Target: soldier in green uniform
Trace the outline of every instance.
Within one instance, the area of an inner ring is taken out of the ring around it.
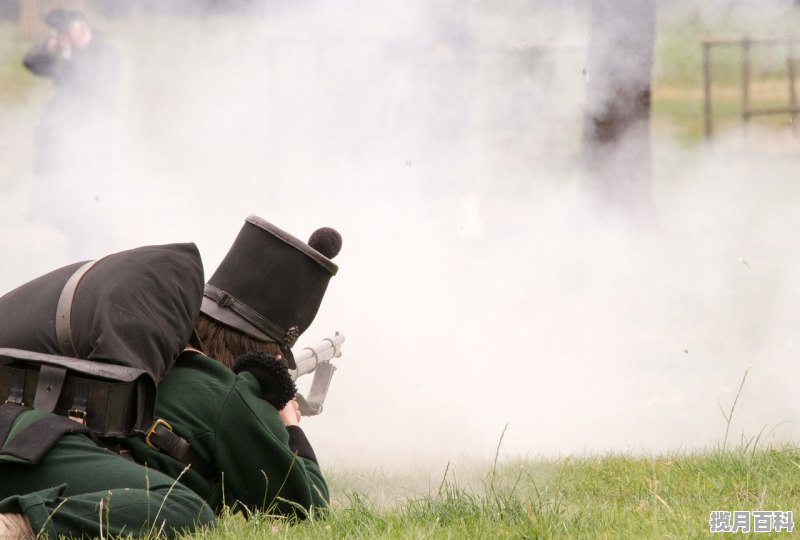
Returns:
[[[110,360],[127,368],[148,363],[153,379],[145,378],[133,396],[155,394],[155,383],[188,344],[199,312],[204,281],[201,257],[193,243],[138,248],[105,257],[81,273],[70,302],[60,302],[67,283],[87,266],[79,262],[54,271],[21,286],[0,298],[0,404],[0,538],[30,538],[34,535],[92,537],[128,535],[143,536],[159,531],[168,537],[214,523],[214,514],[200,496],[168,475],[149,469],[106,448],[109,439],[99,440],[97,434],[106,428],[118,432],[124,424],[94,425],[101,415],[91,383],[86,387],[85,401],[79,400],[81,380],[66,375],[58,392],[52,392],[58,368],[43,364],[37,372],[20,366],[14,351],[34,354],[75,365],[80,360],[111,374]],[[54,324],[60,304],[69,306],[67,327],[71,352],[65,351]],[[152,410],[141,425],[152,425]],[[60,406],[65,403],[70,410],[68,419]],[[48,405],[50,394],[58,398]]]
[[[296,403],[291,399],[296,391],[286,368],[294,367],[291,348],[299,335],[309,327],[317,312],[329,281],[339,268],[330,259],[338,253],[342,239],[334,229],[323,228],[315,232],[307,244],[257,216],[250,216],[217,270],[206,285],[200,316],[196,328],[206,354],[189,347],[159,386],[157,415],[170,425],[162,427],[188,442],[191,448],[183,459],[176,459],[138,438],[127,443],[136,461],[170,476],[199,494],[217,512],[226,506],[301,518],[327,505],[329,493],[314,452],[300,426]],[[248,361],[236,363],[248,355]]]
[[[203,525],[213,525],[215,511],[228,507],[303,517],[328,504],[328,490],[313,450],[299,425],[300,416],[292,397],[296,391],[286,368],[293,365],[291,346],[314,319],[330,279],[339,268],[329,260],[338,253],[342,238],[333,229],[319,229],[306,244],[256,216],[250,216],[223,262],[206,285],[195,329],[201,343],[185,348],[158,387],[157,419],[146,438],[133,437],[123,442],[123,453],[132,455],[137,464],[95,444],[85,433],[66,433],[37,461],[15,459],[9,451],[36,419],[54,415],[36,410],[27,411],[17,418],[7,437],[0,426],[0,479],[0,537],[4,520],[12,533],[89,536],[131,534],[138,536],[161,530],[169,536]],[[0,334],[0,345],[36,349],[37,343],[4,343]],[[187,306],[179,310],[181,319],[195,312]],[[220,360],[204,355],[198,347]]]
[[[288,403],[281,412],[261,397],[261,389],[257,380],[249,374],[236,374],[219,362],[195,351],[187,351],[178,360],[175,367],[159,387],[158,416],[165,419],[174,431],[191,444],[190,461],[184,463],[150,447],[140,439],[131,439],[129,446],[136,460],[179,481],[199,495],[218,513],[227,505],[237,510],[263,511],[273,514],[306,516],[299,508],[309,511],[327,506],[328,489],[313,451],[299,426],[292,402]]]

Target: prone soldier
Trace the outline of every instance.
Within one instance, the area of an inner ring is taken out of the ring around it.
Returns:
[[[195,303],[188,297],[185,305],[173,305],[176,327],[185,326],[185,317],[194,317],[194,337],[168,367],[168,375],[159,381],[155,420],[145,437],[130,437],[121,443],[119,452],[135,459],[136,463],[100,446],[86,432],[65,432],[38,459],[20,460],[9,454],[29,425],[53,414],[29,409],[12,422],[8,435],[2,433],[2,410],[0,414],[0,529],[4,522],[11,534],[28,535],[146,535],[157,529],[169,536],[204,525],[213,527],[214,515],[227,506],[302,518],[328,504],[328,489],[312,448],[299,425],[300,416],[293,398],[295,389],[288,368],[295,367],[291,347],[314,320],[330,279],[339,269],[331,260],[341,248],[341,236],[332,229],[319,229],[306,244],[257,216],[250,216],[218,269],[205,286],[200,307],[200,293]],[[189,336],[169,330],[168,321],[161,332],[151,329],[148,339],[161,339],[171,347],[190,341]],[[14,342],[13,327],[6,336],[0,335],[0,345],[34,349],[41,346],[36,335],[23,343]],[[179,279],[196,281],[197,273],[184,263]],[[91,351],[80,350],[80,357],[91,357]],[[94,311],[105,314],[108,305]]]
[[[156,414],[170,423],[158,429],[170,446],[175,435],[188,443],[189,450],[180,457],[163,452],[158,442],[133,438],[127,444],[137,462],[173,477],[196,492],[218,513],[227,506],[301,518],[328,505],[329,492],[312,447],[299,425],[300,418],[289,368],[296,367],[291,348],[315,318],[331,277],[337,273],[338,266],[330,260],[338,254],[342,242],[339,233],[329,228],[317,229],[307,244],[256,215],[249,216],[223,261],[206,285],[196,329],[204,352],[190,347],[178,359],[174,368],[160,384]]]

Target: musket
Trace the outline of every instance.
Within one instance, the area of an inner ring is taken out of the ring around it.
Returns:
[[[308,416],[321,414],[333,374],[336,368],[330,361],[341,356],[341,346],[345,339],[342,334],[336,332],[333,338],[326,338],[312,347],[306,347],[294,355],[297,368],[288,370],[294,382],[300,377],[307,374],[314,373],[314,375],[307,398],[298,393],[295,398],[299,404],[301,415]]]

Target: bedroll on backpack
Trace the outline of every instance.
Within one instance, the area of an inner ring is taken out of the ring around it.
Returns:
[[[154,426],[157,386],[191,338],[194,324],[199,312],[204,282],[202,262],[195,244],[189,243],[142,247],[114,254],[95,261],[70,265],[44,275],[9,292],[0,299],[0,404],[0,436],[4,430],[2,422],[23,407],[57,413],[74,421],[64,425],[82,426],[83,430],[104,439],[147,433]]]

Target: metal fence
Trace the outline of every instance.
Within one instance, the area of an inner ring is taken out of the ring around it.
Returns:
[[[755,38],[744,37],[736,39],[708,39],[701,42],[703,55],[704,117],[704,131],[706,139],[711,139],[714,131],[713,116],[713,88],[712,51],[713,47],[736,47],[740,49],[739,62],[740,66],[741,106],[741,119],[745,127],[752,117],[768,115],[788,114],[793,129],[797,129],[797,118],[800,113],[796,87],[796,58],[795,48],[800,39],[792,37],[774,38]],[[751,91],[753,63],[752,56],[753,47],[764,47],[783,48],[785,52],[785,58],[787,73],[787,86],[788,102],[783,106],[762,107],[752,105]]]

